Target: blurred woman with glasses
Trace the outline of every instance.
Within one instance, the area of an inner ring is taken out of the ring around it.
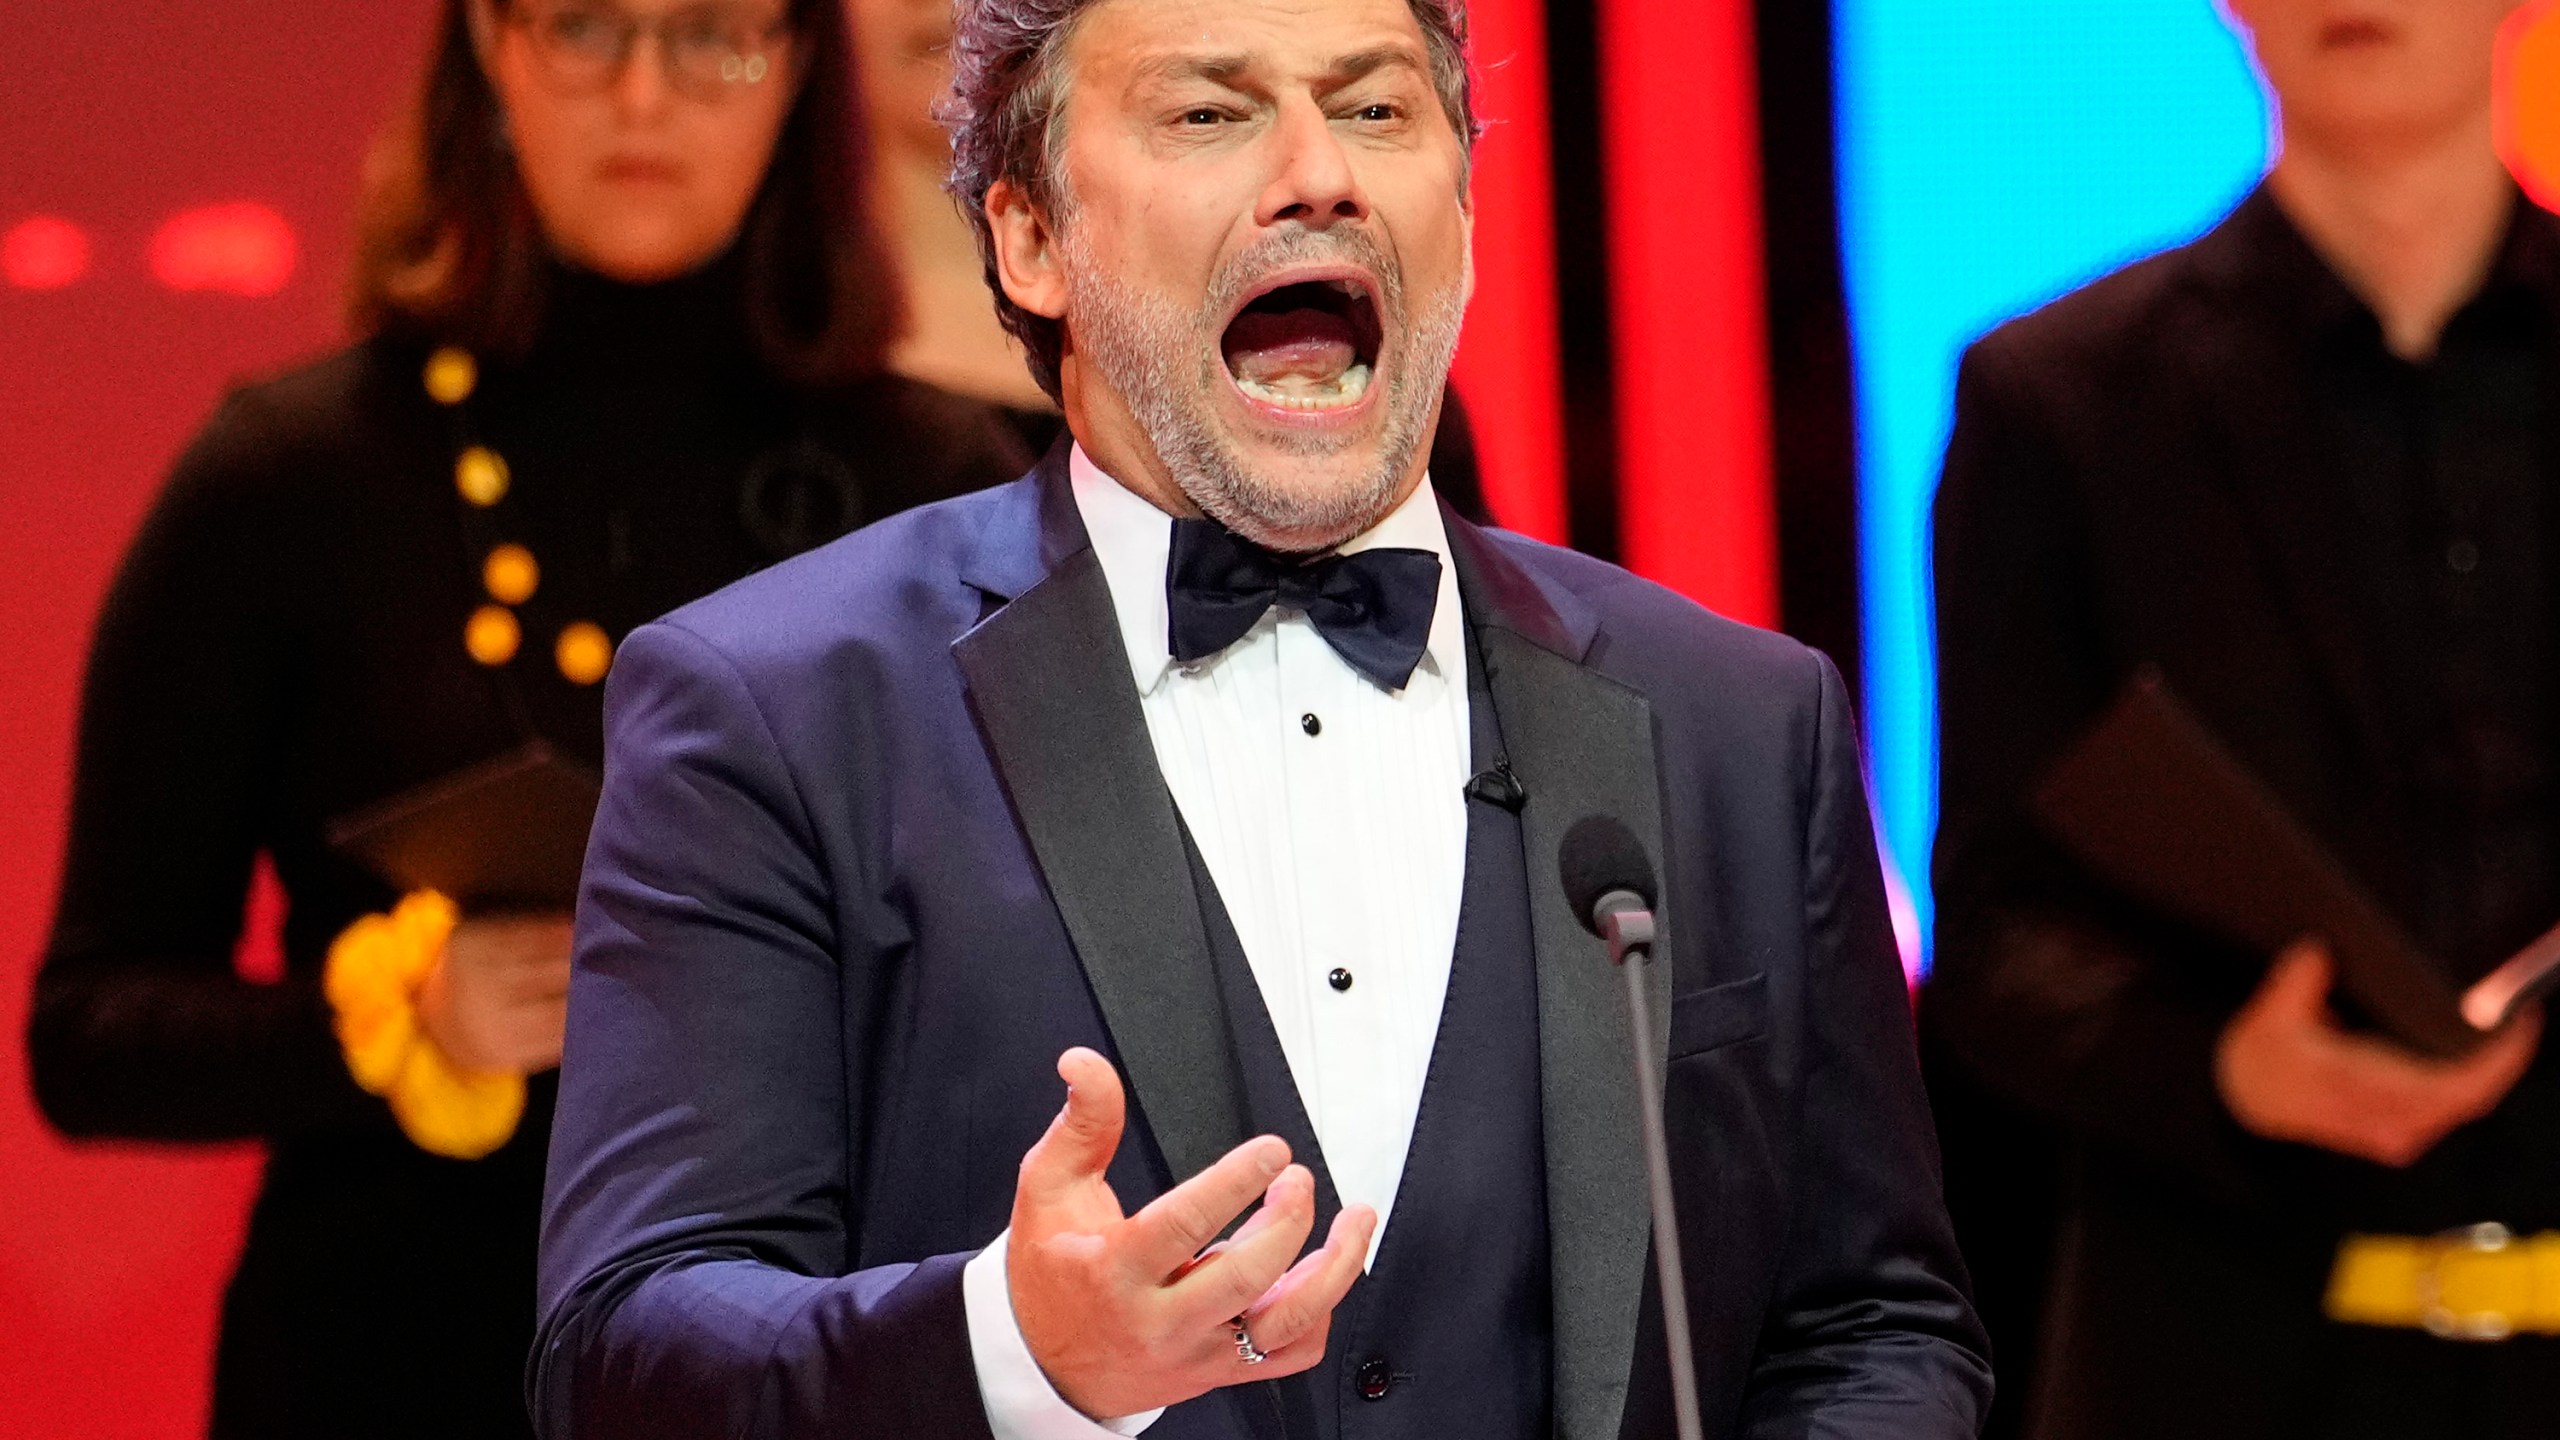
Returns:
[[[532,747],[593,766],[613,642],[635,625],[868,519],[1017,475],[1032,458],[992,407],[886,374],[901,289],[869,221],[866,145],[839,0],[448,0],[415,112],[379,149],[367,181],[350,350],[229,397],[184,457],[126,559],[100,620],[87,679],[65,878],[29,1026],[33,1086],[48,1117],[71,1136],[267,1142],[268,1172],[224,1307],[211,1428],[218,1437],[526,1435],[520,1380],[531,1332],[534,1227],[569,959],[565,912],[462,909],[400,889],[343,845],[340,821]],[[281,979],[253,984],[232,963],[261,857],[286,899]]]

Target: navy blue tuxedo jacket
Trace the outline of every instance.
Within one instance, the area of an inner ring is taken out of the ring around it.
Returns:
[[[966,1333],[960,1268],[1007,1224],[1019,1160],[1061,1104],[1055,1058],[1079,1043],[1111,1055],[1130,1083],[1132,1122],[1109,1179],[1132,1210],[1248,1137],[1175,808],[1155,762],[1103,579],[1068,492],[1062,450],[1021,483],[907,513],[722,591],[630,636],[609,682],[607,785],[588,860],[541,1248],[541,1318],[530,1395],[545,1436],[937,1437],[987,1435]],[[1551,1251],[1555,1433],[1566,1440],[1670,1434],[1640,1143],[1619,981],[1553,880],[1562,832],[1592,812],[1626,819],[1665,877],[1655,1001],[1699,1378],[1710,1434],[1921,1439],[1973,1435],[1989,1373],[1947,1225],[1849,712],[1829,664],[1792,641],[1725,621],[1611,566],[1448,516],[1449,539],[1507,753],[1524,787]],[[1169,1411],[1156,1440],[1252,1434],[1234,1391]]]

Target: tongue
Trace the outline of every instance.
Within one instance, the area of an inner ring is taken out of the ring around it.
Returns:
[[[1343,317],[1323,310],[1302,308],[1276,311],[1249,310],[1237,317],[1224,336],[1224,352],[1231,371],[1239,378],[1273,386],[1289,380],[1328,385],[1340,377],[1357,358],[1352,328]]]

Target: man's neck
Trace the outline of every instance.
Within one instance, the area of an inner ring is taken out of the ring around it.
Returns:
[[[2316,251],[2375,313],[2391,352],[2415,362],[2433,356],[2449,320],[2481,289],[2495,261],[2515,204],[2515,187],[2495,152],[2490,114],[2484,108],[2475,121],[2421,142],[2392,145],[2331,145],[2290,137],[2269,181],[2274,198]]]

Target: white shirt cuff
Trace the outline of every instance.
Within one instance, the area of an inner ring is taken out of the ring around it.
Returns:
[[[1059,1395],[1028,1349],[1011,1306],[1007,1269],[1009,1229],[965,1265],[963,1276],[964,1306],[977,1382],[995,1440],[1108,1440],[1139,1435],[1164,1413],[1161,1407],[1137,1415],[1098,1422],[1083,1415]]]

